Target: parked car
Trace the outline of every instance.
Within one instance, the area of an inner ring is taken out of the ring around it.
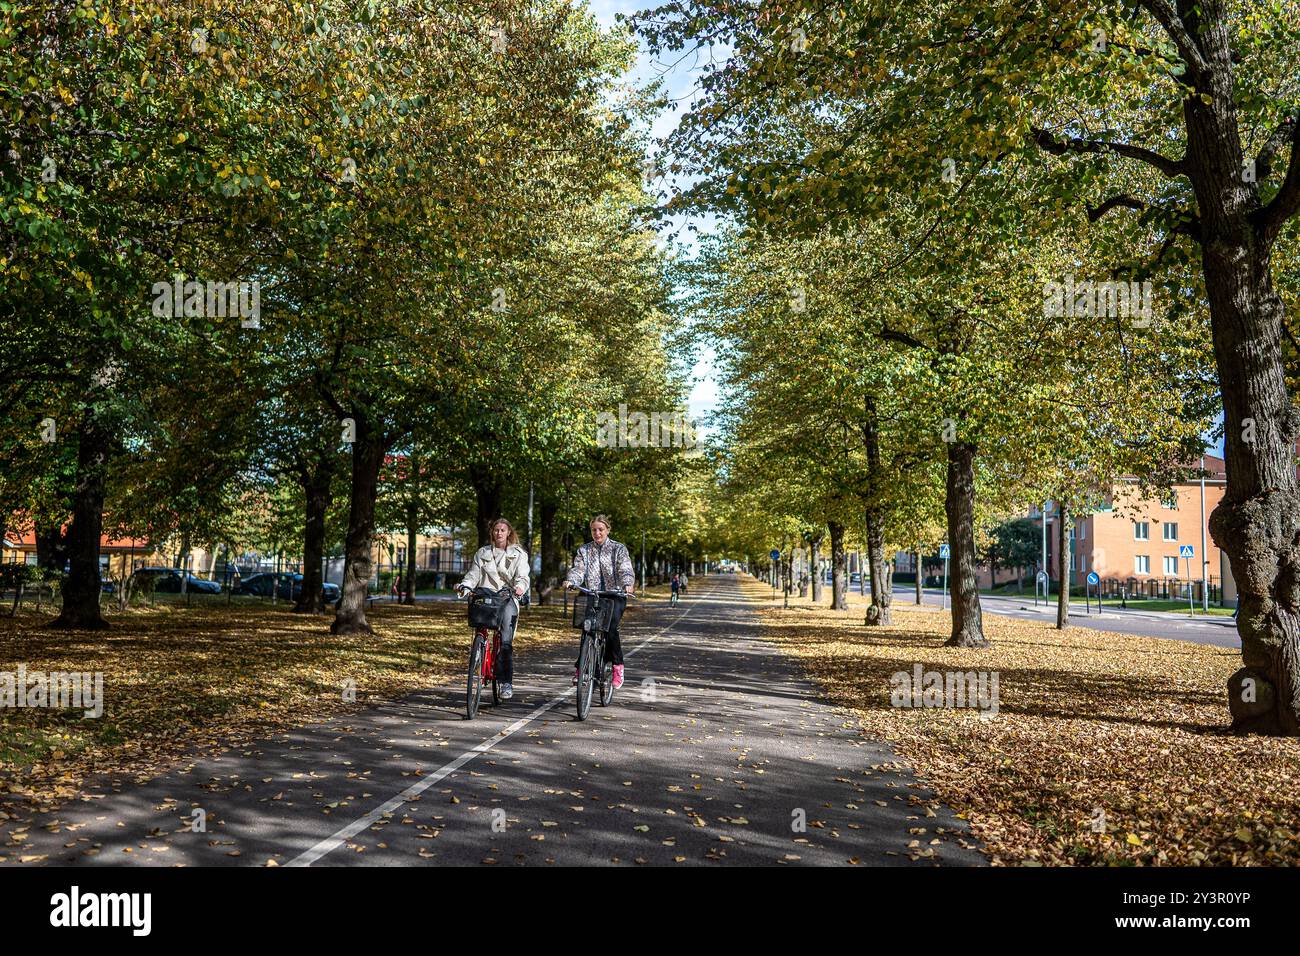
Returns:
[[[277,598],[285,600],[297,600],[302,588],[303,575],[295,573],[283,573],[263,572],[244,578],[234,590],[236,594],[249,594],[270,597],[274,586]],[[334,602],[338,600],[341,592],[338,585],[326,582],[322,586],[322,598],[327,602]]]
[[[137,585],[147,584],[147,579],[152,579],[152,590],[156,593],[181,593],[183,573],[186,590],[197,593],[218,594],[223,590],[220,583],[203,579],[189,573],[184,573],[177,569],[162,567],[138,568],[133,575],[137,580]]]

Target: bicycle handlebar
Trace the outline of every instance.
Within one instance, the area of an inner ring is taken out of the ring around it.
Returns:
[[[634,596],[633,592],[605,589],[598,589],[594,590],[586,588],[580,585],[573,585],[572,588],[580,592],[591,596],[612,597],[629,597]]]

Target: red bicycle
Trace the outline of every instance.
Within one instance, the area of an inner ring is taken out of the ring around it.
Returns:
[[[469,663],[466,704],[467,719],[473,719],[478,711],[483,687],[490,682],[492,693],[492,701],[494,705],[499,704],[499,694],[495,666],[500,653],[500,632],[483,627],[476,629]],[[488,634],[492,633],[492,641],[488,641]]]
[[[498,592],[485,588],[477,588],[470,594],[468,611],[470,624],[475,630],[469,657],[467,677],[466,710],[467,719],[474,719],[478,712],[483,688],[490,683],[493,705],[500,703],[496,666],[501,652],[500,619],[505,606],[512,599],[512,592],[507,588]]]

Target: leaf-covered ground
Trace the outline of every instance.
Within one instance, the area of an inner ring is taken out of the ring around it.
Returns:
[[[764,635],[798,657],[832,700],[851,709],[866,733],[888,740],[971,826],[999,864],[1238,865],[1300,863],[1300,740],[1230,736],[1224,682],[1241,665],[1238,651],[1190,643],[1073,628],[1058,632],[1048,623],[984,616],[984,626],[993,646],[983,650],[944,647],[949,615],[895,605],[893,627],[866,628],[857,593],[850,611],[834,612],[792,598],[790,610],[770,609],[772,589],[748,579],[746,592],[770,605],[763,613]],[[987,719],[970,710],[894,708],[890,704],[890,675],[918,663],[926,670],[995,671],[999,674],[999,714]]]
[[[53,632],[39,626],[50,618],[32,615],[0,620],[0,671],[14,672],[23,663],[29,671],[102,671],[104,678],[105,713],[99,719],[83,719],[82,710],[0,709],[0,799],[45,809],[77,793],[88,775],[104,772],[151,775],[178,758],[210,748],[232,746],[277,730],[301,725],[463,675],[469,642],[464,605],[425,601],[415,607],[378,605],[366,615],[376,630],[373,636],[338,637],[328,633],[328,618],[303,616],[267,607],[159,607],[108,616],[114,628],[99,632]],[[517,640],[520,648],[538,648],[577,642],[559,608],[533,607],[524,612]],[[345,700],[344,687],[354,688],[354,701]]]

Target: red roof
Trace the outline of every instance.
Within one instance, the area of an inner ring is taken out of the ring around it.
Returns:
[[[100,541],[100,551],[144,551],[149,550],[151,546],[147,539],[139,538],[112,538],[106,535],[102,535]],[[18,533],[6,530],[4,537],[4,547],[14,549],[26,551],[36,551],[35,537],[34,532]]]

